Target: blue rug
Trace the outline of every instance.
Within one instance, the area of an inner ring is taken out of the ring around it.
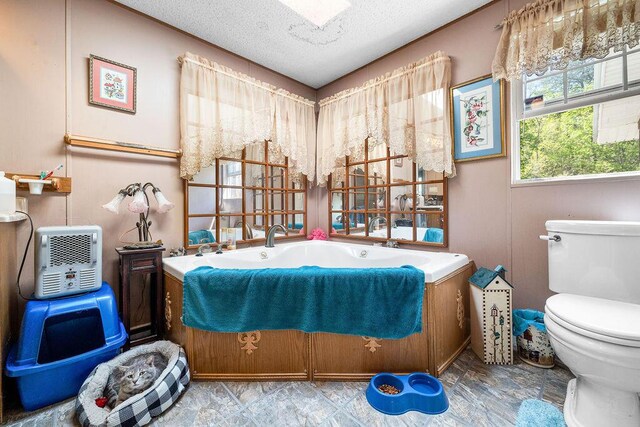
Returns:
[[[566,426],[563,415],[559,409],[549,403],[534,399],[529,399],[524,401],[523,401],[519,409],[516,422],[516,427],[564,427]]]

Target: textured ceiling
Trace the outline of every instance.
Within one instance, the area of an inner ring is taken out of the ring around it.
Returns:
[[[330,20],[322,27],[316,26],[277,0],[155,0],[117,0],[118,2],[141,12],[315,88],[320,87],[423,35],[428,33],[490,2],[485,0],[350,0],[352,6]]]

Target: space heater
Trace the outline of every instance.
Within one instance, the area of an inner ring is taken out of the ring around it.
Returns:
[[[102,227],[94,226],[64,226],[42,227],[37,229],[35,235],[35,299],[47,299],[92,291],[100,289],[102,281]]]

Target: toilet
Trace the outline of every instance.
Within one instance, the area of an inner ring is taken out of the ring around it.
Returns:
[[[557,355],[576,376],[568,385],[564,409],[565,421],[569,427],[640,426],[640,294],[640,222],[579,221],[555,220],[546,222],[547,235],[539,237],[548,241],[549,275],[549,288],[557,294],[547,299],[545,309],[545,322],[551,343]]]

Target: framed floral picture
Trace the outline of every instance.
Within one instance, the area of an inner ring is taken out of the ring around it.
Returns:
[[[506,156],[505,139],[504,84],[503,80],[494,83],[491,75],[487,75],[452,87],[450,92],[451,110],[451,125],[453,130],[454,146],[454,160],[458,162]]]
[[[111,108],[136,114],[136,68],[93,55],[90,55],[89,62],[89,103],[95,105]]]

